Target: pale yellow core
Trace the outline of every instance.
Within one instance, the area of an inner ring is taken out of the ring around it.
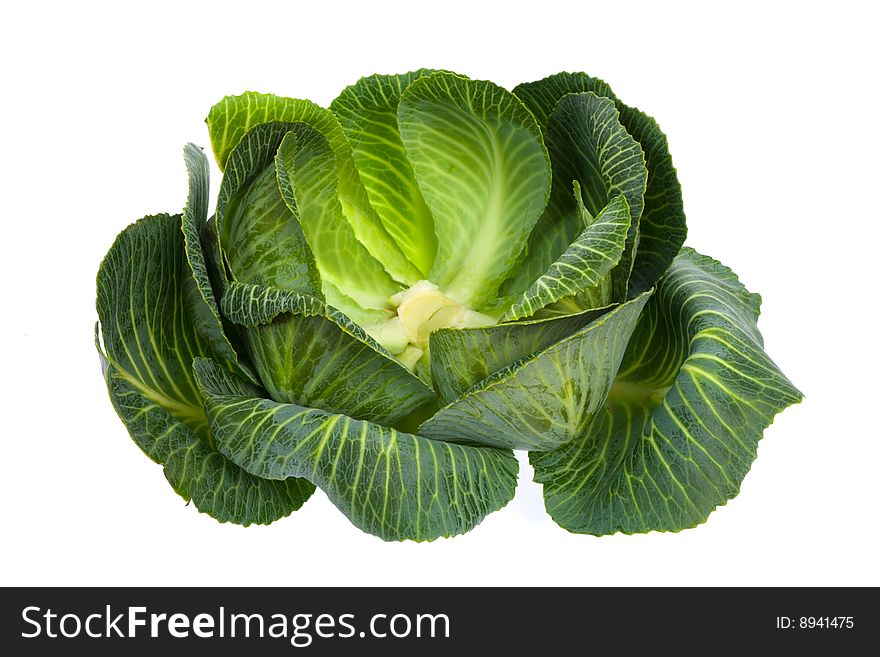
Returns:
[[[420,280],[409,288],[391,297],[390,302],[396,309],[396,315],[379,326],[372,327],[371,333],[375,339],[393,354],[410,369],[414,369],[419,360],[427,354],[430,333],[441,328],[472,328],[492,325],[496,323],[496,319],[470,309],[445,294],[434,284],[426,280]]]

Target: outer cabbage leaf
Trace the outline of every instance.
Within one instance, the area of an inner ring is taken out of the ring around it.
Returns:
[[[392,428],[320,410],[253,397],[249,388],[231,377],[211,360],[198,360],[195,367],[212,430],[223,453],[256,476],[274,480],[301,476],[313,481],[358,528],[387,540],[427,540],[467,532],[492,512],[504,506],[514,495],[518,464],[510,451],[457,445],[396,431]]]
[[[202,149],[192,144],[187,144],[183,150],[188,176],[189,190],[182,220],[186,257],[192,272],[192,278],[183,281],[188,310],[192,317],[194,325],[200,336],[209,346],[212,354],[232,372],[257,383],[255,375],[250,367],[239,355],[226,334],[210,278],[210,265],[204,253],[212,248],[210,241],[212,236],[205,231],[208,225],[208,204],[209,174],[208,161]]]
[[[197,330],[186,310],[185,284],[193,275],[186,259],[180,216],[158,215],[145,218],[130,226],[118,236],[98,271],[98,311],[105,354],[100,354],[112,403],[134,441],[153,460],[163,465],[166,477],[175,491],[202,511],[220,520],[242,524],[268,523],[292,513],[308,499],[315,487],[303,479],[268,481],[249,474],[216,451],[190,366],[194,358],[212,355],[210,349]]]
[[[617,532],[676,531],[702,523],[713,509],[734,497],[756,454],[758,440],[775,415],[802,397],[764,352],[756,324],[759,312],[759,297],[747,291],[728,268],[687,248],[676,259],[642,316],[605,405],[594,422],[577,439],[551,452],[530,454],[536,481],[543,484],[546,508],[557,523],[573,532],[601,535]]]

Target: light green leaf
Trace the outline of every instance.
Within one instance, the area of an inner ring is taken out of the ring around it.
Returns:
[[[398,127],[397,110],[402,93],[411,82],[434,71],[426,68],[400,75],[372,75],[343,90],[331,105],[352,147],[354,160],[371,203],[387,231],[397,243],[406,257],[417,267],[422,278],[428,279],[437,249],[433,217],[418,187],[413,170],[407,158]]]
[[[327,304],[341,311],[352,321],[362,327],[369,327],[373,328],[383,325],[391,315],[391,311],[386,308],[381,309],[365,308],[352,298],[344,293],[326,279],[323,283],[324,298]]]
[[[388,309],[388,315],[392,314],[390,300],[401,288],[357,238],[345,217],[337,194],[338,184],[336,160],[328,141],[318,132],[303,124],[286,134],[279,150],[276,165],[284,194],[289,206],[295,210],[315,257],[322,278],[362,309]],[[348,308],[344,306],[339,309],[347,312]]]
[[[199,360],[195,366],[211,427],[225,455],[258,477],[285,480],[290,477],[305,477],[321,487],[330,499],[358,528],[387,540],[427,540],[463,533],[477,525],[486,515],[504,506],[514,495],[518,465],[511,452],[489,448],[468,447],[427,439],[376,424],[301,406],[254,398],[211,360]]]
[[[383,306],[380,308],[365,308],[357,300],[341,291],[332,280],[340,280],[341,284],[363,290],[363,281],[356,276],[358,269],[370,273],[374,286],[390,288],[384,294],[388,295],[397,287],[381,267],[356,239],[350,227],[338,211],[338,204],[326,195],[335,191],[335,185],[332,189],[316,190],[319,194],[310,194],[303,198],[309,220],[306,226],[318,251],[318,258],[324,265],[320,283],[321,292],[328,304],[342,311],[353,321],[362,326],[378,325],[389,319],[388,298],[367,290],[360,300]],[[285,137],[275,156],[275,165],[278,188],[284,201],[302,227],[302,220],[296,199],[296,193],[285,160],[285,154],[291,169],[295,167],[296,153],[296,132],[308,135],[312,130],[305,125],[296,125]],[[353,254],[361,260],[358,267],[339,267],[342,260],[339,256],[345,253]],[[331,211],[324,213],[320,207],[312,202],[322,194]]]
[[[620,260],[623,253],[631,222],[629,210],[625,197],[617,196],[584,229],[578,237],[541,277],[536,280],[508,310],[503,317],[505,321],[532,316],[538,311],[567,297],[574,297],[586,290],[600,286]],[[582,222],[586,223],[591,220],[584,206],[579,206]],[[602,299],[598,305],[606,305],[608,300]],[[576,194],[581,193],[576,182]]]
[[[512,365],[558,342],[586,326],[610,309],[605,308],[569,315],[549,321],[545,320],[522,321],[479,328],[453,329],[439,329],[430,335],[430,366],[435,389],[442,404],[448,404],[461,396],[466,391],[495,372]]]
[[[185,311],[184,282],[193,277],[186,259],[180,216],[159,215],[145,218],[128,227],[117,238],[100,267],[97,282],[97,306],[105,353],[101,356],[112,403],[136,444],[153,460],[163,465],[165,474],[175,491],[202,511],[222,521],[244,524],[271,522],[298,509],[312,493],[314,486],[303,480],[267,481],[250,475],[216,451],[190,367],[194,358],[212,354]]]
[[[253,92],[247,92],[237,96],[227,96],[212,107],[206,120],[214,154],[221,171],[225,171],[227,162],[235,148],[247,133],[255,126],[268,123],[301,123],[309,125],[325,134],[334,135],[334,141],[340,144],[345,140],[334,116],[327,110],[308,100],[300,100]]]
[[[208,206],[209,172],[207,159],[202,149],[192,144],[187,144],[183,150],[189,181],[189,192],[182,220],[186,257],[192,272],[192,280],[187,279],[183,282],[187,308],[193,319],[193,323],[200,336],[208,345],[215,358],[231,371],[256,383],[257,379],[249,366],[241,360],[226,335],[211,284],[204,249],[212,247],[203,238],[203,232],[208,221]]]
[[[617,99],[607,84],[583,73],[560,73],[536,82],[521,84],[513,90],[532,112],[541,126],[546,127],[550,116],[561,98],[570,93],[592,92],[613,100],[620,113],[619,121],[641,146],[645,154],[648,176],[643,210],[639,223],[639,243],[633,267],[632,280],[629,292],[633,294],[652,287],[669,266],[684,242],[686,235],[686,225],[680,186],[668,148],[667,139],[654,120],[637,109],[629,107]]]
[[[249,132],[234,150],[222,182],[218,202],[216,219],[221,248],[233,279],[254,284],[270,285],[320,296],[320,278],[311,250],[298,221],[281,196],[275,170],[275,153],[293,124],[270,123],[259,125]]]
[[[344,315],[313,297],[268,287],[247,285],[233,282],[229,284],[221,304],[223,312],[232,322],[247,327],[244,334],[252,359],[272,399],[319,408],[327,411],[390,425],[427,404],[436,404],[434,392]]]
[[[776,414],[802,397],[764,352],[757,326],[759,298],[745,290],[728,267],[686,248],[674,262],[640,320],[609,397],[595,422],[587,427],[579,438],[551,452],[531,454],[536,481],[543,484],[547,510],[558,524],[573,532],[601,535],[617,532],[676,531],[703,523],[712,510],[735,496],[756,455],[758,440]]]
[[[472,81],[450,73],[436,73],[417,79],[408,86],[401,97],[397,115],[401,137],[421,191],[433,215],[438,244],[437,255],[429,278],[449,296],[477,310],[486,310],[496,302],[498,289],[516,263],[527,238],[546,204],[550,186],[550,166],[539,128],[531,115],[516,97],[490,82]]]
[[[616,374],[631,334],[649,295],[646,293],[612,310],[576,332],[529,357],[494,373],[468,390],[459,398],[438,411],[418,428],[421,436],[464,443],[536,450],[550,450],[582,435],[602,405]]]
[[[212,108],[207,119],[208,128],[214,152],[221,169],[225,171],[232,152],[247,133],[257,125],[268,123],[300,123],[309,126],[323,135],[329,143],[336,159],[339,183],[337,191],[343,212],[354,230],[358,239],[395,279],[408,285],[420,280],[418,269],[409,262],[389,235],[371,206],[355,166],[350,147],[335,116],[332,112],[309,101],[286,98],[265,94],[248,92],[239,96],[228,96]]]

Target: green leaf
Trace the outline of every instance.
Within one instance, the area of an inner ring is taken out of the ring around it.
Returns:
[[[186,205],[183,212],[182,224],[186,257],[192,272],[192,279],[185,279],[183,283],[187,307],[199,336],[208,344],[215,358],[231,371],[256,383],[257,379],[249,366],[240,360],[236,350],[227,338],[211,284],[204,251],[211,248],[210,235],[203,241],[203,232],[208,222],[208,205],[209,173],[208,162],[202,149],[192,144],[184,146],[184,155],[189,181],[189,191]]]
[[[521,266],[516,278],[505,288],[513,291],[534,280],[552,265],[584,229],[576,201],[571,192],[572,180],[579,183],[585,208],[595,217],[616,195],[623,195],[628,203],[631,219],[625,249],[612,277],[613,296],[616,301],[625,300],[642,208],[647,175],[643,150],[620,124],[618,111],[611,100],[589,92],[564,96],[551,114],[545,133],[545,138],[553,166],[553,187],[547,208],[529,239],[528,257]]]
[[[390,297],[400,291],[401,287],[359,241],[345,217],[337,194],[338,184],[336,159],[328,141],[318,131],[301,124],[286,134],[279,150],[276,165],[283,192],[289,206],[294,208],[314,254],[322,279],[344,295],[345,299],[354,301],[360,309],[387,309],[390,317],[391,311]],[[339,308],[348,313],[347,303]]]
[[[562,72],[534,82],[523,83],[515,87],[513,91],[533,114],[541,127],[546,128],[549,123],[550,117],[563,97],[569,94],[592,92],[597,96],[617,100],[609,85],[599,78],[592,77],[584,73],[574,73]]]
[[[344,138],[341,133],[334,117],[327,110],[308,100],[300,100],[253,92],[247,92],[237,96],[227,96],[212,107],[206,120],[214,154],[221,171],[225,171],[229,159],[233,151],[246,134],[255,126],[268,123],[301,123],[313,126],[323,133],[336,135],[336,141],[341,143]]]
[[[531,316],[545,307],[567,297],[573,297],[585,290],[599,286],[621,259],[631,223],[630,213],[625,197],[619,195],[610,202],[542,276],[536,280],[506,312],[503,319],[510,320]],[[585,223],[590,220],[585,208],[579,206],[581,217]],[[576,182],[576,194],[581,193]]]
[[[398,127],[397,110],[402,93],[412,81],[434,72],[428,69],[421,69],[401,75],[372,75],[343,90],[331,105],[352,147],[354,160],[371,203],[387,231],[400,247],[405,256],[417,267],[422,278],[428,278],[437,248],[433,217],[417,185],[414,172],[407,158]]]
[[[389,309],[364,308],[354,299],[344,293],[326,279],[323,283],[324,298],[327,304],[344,313],[351,321],[368,330],[373,330],[383,325],[392,315]]]
[[[224,265],[218,236],[216,216],[212,215],[206,223],[202,224],[199,235],[206,269],[209,281],[215,300],[222,298],[228,276]],[[225,318],[220,314],[221,322]]]
[[[566,338],[523,360],[497,371],[465,392],[460,398],[450,403],[421,425],[419,432],[422,436],[463,443],[536,450],[550,450],[582,435],[602,405],[616,374],[630,336],[650,293],[644,294],[612,310]]]
[[[611,282],[611,276],[606,276],[596,285],[582,290],[576,294],[564,297],[536,311],[532,319],[549,319],[581,313],[587,310],[599,309],[611,305],[611,301],[614,297]]]
[[[320,296],[321,281],[310,247],[296,217],[282,198],[276,175],[275,154],[293,124],[270,123],[259,125],[249,132],[233,152],[223,179],[218,200],[216,220],[221,247],[233,279],[254,284],[270,285]]]
[[[271,522],[298,509],[312,493],[314,486],[303,480],[267,481],[250,475],[216,451],[190,366],[194,358],[212,354],[185,311],[184,282],[193,277],[186,259],[180,216],[158,215],[145,218],[128,227],[117,238],[100,267],[97,280],[97,306],[105,353],[101,356],[112,403],[136,444],[153,460],[163,465],[166,477],[179,495],[193,502],[198,509],[220,520],[243,524]]]
[[[513,90],[533,113],[541,126],[546,127],[549,118],[561,98],[570,93],[592,92],[613,100],[620,113],[620,122],[641,146],[645,154],[648,177],[643,210],[639,223],[639,243],[634,264],[630,289],[631,294],[650,288],[668,268],[684,242],[686,235],[686,224],[680,187],[668,148],[667,140],[656,121],[642,112],[621,102],[605,82],[582,73],[560,73],[536,82],[521,84]]]
[[[247,327],[244,333],[250,353],[265,386],[273,400],[310,406],[384,424],[392,424],[417,409],[435,402],[435,395],[426,385],[343,314],[327,306],[316,298],[275,288],[234,283],[230,283],[221,303],[223,312],[234,323]]]
[[[493,373],[524,359],[556,343],[589,324],[610,309],[604,308],[567,316],[550,320],[535,320],[501,324],[482,328],[442,329],[433,332],[430,337],[430,366],[435,389],[442,404],[448,404],[461,396],[467,390]]]
[[[536,481],[543,484],[546,508],[557,523],[572,532],[602,535],[617,532],[676,531],[703,523],[711,511],[734,497],[756,454],[759,439],[776,414],[802,397],[764,352],[757,326],[759,298],[746,290],[728,268],[687,248],[674,261],[640,321],[606,403],[598,417],[578,438],[554,451],[531,455]]]
[[[605,275],[595,284],[581,289],[574,293],[562,297],[536,310],[531,317],[535,319],[548,319],[577,314],[590,310],[605,308],[612,304],[614,297],[612,275]],[[589,212],[584,206],[578,181],[574,181],[576,204],[579,212],[585,219],[585,224],[589,226],[591,221]],[[629,249],[633,248],[635,244],[630,244]],[[617,265],[619,258],[612,264]]]
[[[289,477],[306,477],[324,490],[330,500],[359,528],[387,540],[427,540],[463,533],[477,525],[486,515],[504,506],[514,495],[518,464],[511,452],[489,448],[467,447],[423,438],[380,425],[301,406],[254,398],[211,360],[199,360],[195,366],[212,430],[224,454],[258,477],[285,480]]]
[[[654,119],[638,110],[618,103],[621,122],[627,130],[641,145],[645,153],[648,176],[644,208],[639,224],[639,242],[629,287],[630,295],[652,287],[667,270],[685,242],[687,231],[681,189],[668,147],[667,138]]]
[[[221,299],[225,290],[227,282],[227,274],[223,266],[219,240],[217,234],[216,218],[212,216],[201,226],[200,237],[203,250],[206,269],[215,300]],[[240,328],[228,320],[221,312],[219,315],[224,332],[234,350],[242,360],[242,355],[248,353],[240,332]],[[259,383],[258,379],[255,374],[245,377]],[[253,369],[248,360],[247,369]]]
[[[516,97],[490,82],[474,81],[449,73],[441,72],[418,78],[402,94],[398,110],[400,134],[421,191],[433,215],[438,248],[429,279],[457,301],[478,310],[485,310],[496,301],[498,289],[516,263],[527,238],[546,204],[550,187],[550,166],[539,128],[531,115]]]
[[[307,101],[250,92],[238,96],[228,96],[212,108],[207,119],[208,128],[215,155],[221,170],[225,171],[233,151],[246,134],[257,125],[268,123],[299,123],[309,126],[323,135],[329,143],[336,159],[339,184],[337,190],[344,214],[354,230],[357,238],[397,281],[410,285],[420,278],[418,269],[409,262],[389,235],[371,206],[354,164],[351,149],[333,112]]]

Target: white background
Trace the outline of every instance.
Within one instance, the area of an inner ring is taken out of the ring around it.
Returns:
[[[455,584],[878,585],[878,468],[880,464],[877,338],[878,155],[877,18],[869,3],[747,3],[724,10],[711,3],[540,2],[266,3],[242,0],[238,3],[42,3],[9,3],[0,26],[0,121],[2,360],[0,584],[233,585]],[[426,544],[386,544],[353,528],[319,491],[299,513],[265,528],[221,525],[182,502],[129,438],[110,406],[92,342],[95,272],[117,232],[143,214],[181,210],[187,190],[181,148],[187,140],[209,147],[204,116],[220,97],[250,89],[329,103],[338,91],[367,73],[398,73],[423,66],[451,69],[509,87],[563,70],[583,70],[607,80],[621,98],[655,116],[667,134],[684,191],[691,245],[731,266],[765,300],[760,324],[769,353],[807,398],[783,413],[767,432],[740,495],[698,528],[677,534],[594,537],[570,535],[550,521],[525,461],[516,499],[467,535]]]

